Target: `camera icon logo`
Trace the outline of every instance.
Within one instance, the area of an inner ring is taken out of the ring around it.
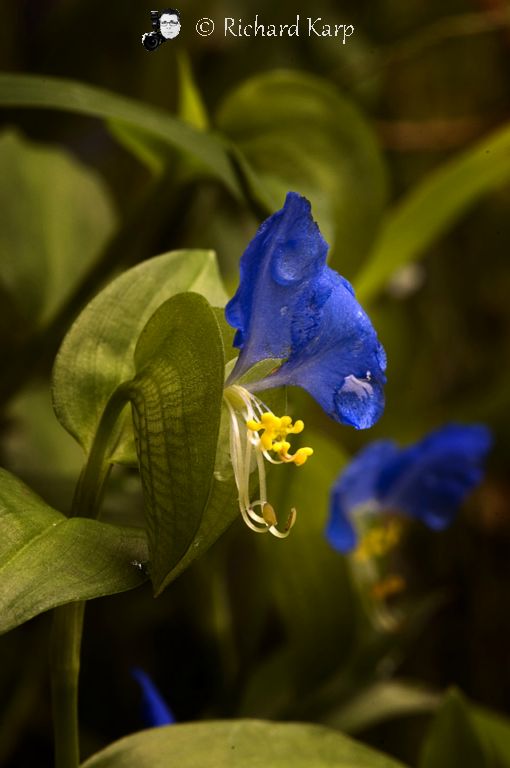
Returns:
[[[171,8],[167,8],[161,11],[150,11],[152,27],[153,31],[142,34],[142,44],[147,51],[154,51],[162,44],[177,37],[181,31],[180,13],[177,9]]]

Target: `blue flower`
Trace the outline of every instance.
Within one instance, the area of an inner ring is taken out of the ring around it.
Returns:
[[[291,463],[302,466],[314,451],[308,447],[302,447],[292,454],[288,436],[302,432],[304,425],[301,420],[273,414],[255,393],[286,385],[300,386],[309,392],[333,419],[360,429],[370,427],[381,415],[384,405],[383,389],[386,357],[369,319],[356,300],[351,285],[326,265],[327,245],[311,215],[310,203],[298,194],[289,192],[283,208],[263,223],[241,258],[239,288],[226,308],[226,319],[236,330],[234,345],[241,351],[226,384],[224,399],[230,419],[230,455],[239,497],[240,511],[247,525],[256,532],[269,532],[278,537],[286,537],[295,520],[296,511],[292,508],[282,531],[267,496],[264,460],[274,464]],[[275,362],[270,373],[240,384],[240,379],[264,359]],[[253,501],[250,497],[250,474],[256,467],[261,497]]]
[[[241,258],[239,289],[226,307],[226,319],[236,330],[234,345],[241,350],[237,363],[227,383],[234,383],[256,363],[266,359],[283,360],[275,372],[247,386],[253,392],[285,385],[297,385],[307,390],[333,419],[360,429],[371,427],[380,416],[384,407],[383,387],[385,379],[386,356],[368,317],[356,300],[351,285],[326,265],[327,245],[311,215],[310,202],[291,191],[287,196],[284,207],[263,223]]]
[[[392,440],[381,440],[370,444],[356,456],[341,474],[333,487],[330,500],[330,516],[326,531],[327,538],[333,547],[342,552],[348,552],[355,548],[357,542],[356,517],[363,517],[363,513],[398,512],[421,521],[434,530],[443,529],[451,523],[459,506],[470,491],[478,485],[483,476],[483,462],[492,442],[490,431],[483,425],[452,425],[437,429],[412,446],[401,450]]]
[[[140,686],[142,695],[141,709],[144,726],[149,727],[156,727],[175,723],[175,718],[156,687],[149,676],[141,668],[133,668],[131,674]]]

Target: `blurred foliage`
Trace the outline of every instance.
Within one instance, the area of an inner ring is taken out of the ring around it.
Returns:
[[[246,720],[234,723],[224,722],[180,725],[152,730],[149,737],[145,734],[134,735],[95,756],[84,764],[84,768],[98,768],[117,765],[157,767],[167,765],[169,752],[185,768],[196,766],[198,761],[206,761],[210,765],[227,766],[248,765],[254,767],[270,765],[276,768],[305,767],[312,764],[318,768],[349,768],[354,765],[364,768],[400,768],[401,764],[379,755],[341,735],[316,726],[304,724],[286,724],[266,723]]]
[[[63,424],[88,447],[103,403],[124,375],[97,355],[94,381],[74,390],[94,354],[86,339],[108,340],[108,321],[140,331],[156,308],[178,290],[205,292],[215,306],[225,300],[205,251],[215,250],[228,291],[236,286],[238,259],[261,218],[281,204],[288,187],[307,195],[332,247],[331,265],[353,280],[388,353],[387,411],[369,435],[333,425],[302,393],[289,392],[291,411],[315,426],[313,462],[268,479],[277,510],[298,506],[298,522],[287,542],[257,538],[237,523],[155,601],[148,587],[88,604],[83,650],[81,709],[84,757],[137,728],[137,692],[129,677],[130,665],[142,666],[154,676],[180,721],[227,717],[300,719],[348,731],[413,766],[438,768],[458,762],[490,768],[507,764],[510,702],[510,621],[508,617],[510,517],[507,464],[510,453],[509,205],[510,19],[504,0],[348,0],[315,2],[313,16],[356,26],[346,46],[328,38],[225,38],[220,31],[223,16],[286,23],[313,13],[303,4],[188,0],[179,39],[148,55],[139,36],[150,28],[149,3],[27,1],[3,4],[0,44],[0,170],[0,344],[2,348],[0,464],[20,477],[45,499],[34,501],[34,520],[44,527],[46,518],[68,511],[82,458],[54,418],[49,400],[51,370],[59,344],[89,300],[99,294],[74,326],[73,359],[55,373],[57,411]],[[354,449],[381,435],[409,442],[446,420],[486,421],[497,437],[488,477],[449,531],[439,534],[410,530],[403,551],[409,591],[416,607],[399,633],[381,636],[369,625],[345,562],[323,541],[328,486]],[[49,623],[44,615],[0,638],[0,761],[8,766],[53,764],[46,661]],[[102,525],[141,525],[142,497],[129,440],[118,451],[105,498]],[[182,284],[169,290],[163,275],[170,251],[194,249],[182,271]],[[54,551],[26,595],[49,598]],[[195,35],[194,22],[208,15],[219,25],[209,38]],[[456,684],[476,705],[450,693],[432,718],[443,687]],[[134,265],[140,280],[129,292],[122,275],[99,295],[108,282]],[[79,565],[96,573],[109,543],[106,535],[93,562]],[[142,263],[161,252],[159,277]]]
[[[452,689],[447,694],[433,722],[423,748],[419,764],[420,768],[446,768],[454,762],[461,760],[463,764],[469,768],[482,768],[496,766],[504,768],[510,764],[510,722],[469,702],[457,691]]]

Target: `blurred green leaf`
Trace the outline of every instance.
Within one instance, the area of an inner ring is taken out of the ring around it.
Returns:
[[[316,218],[327,240],[344,251],[358,255],[369,248],[385,205],[387,193],[385,169],[375,138],[368,124],[354,106],[326,81],[303,73],[287,71],[272,71],[255,77],[246,82],[228,96],[219,111],[218,125],[240,149],[261,181],[267,197],[262,201],[266,206],[269,199],[271,211],[281,207],[287,190],[295,190],[309,198]],[[253,194],[260,197],[260,192],[255,189]]]
[[[199,765],[213,768],[331,768],[403,768],[402,764],[338,733],[319,726],[293,723],[275,723],[252,720],[216,721],[162,727],[141,732],[127,737],[111,745],[85,762],[82,768],[132,768],[167,768],[169,761],[180,768],[194,768]]]
[[[132,378],[135,372],[133,356],[138,337],[148,320],[161,303],[174,294],[188,290],[204,294],[212,304],[224,305],[225,296],[218,272],[215,257],[211,251],[173,251],[149,260],[125,272],[113,281],[87,305],[66,336],[56,359],[53,377],[53,393],[55,412],[62,425],[72,434],[85,450],[89,450],[106,402],[118,385]],[[125,433],[112,460],[136,464],[130,419],[124,415]]]
[[[388,720],[399,717],[427,713],[436,709],[440,701],[440,695],[417,684],[398,680],[379,681],[368,687],[355,696],[343,707],[331,712],[323,722],[330,727],[351,733],[356,733]]]
[[[22,392],[10,403],[6,412],[7,428],[2,440],[2,460],[6,468],[19,477],[46,500],[48,504],[65,513],[70,509],[77,479],[83,466],[83,452],[80,447],[56,420],[52,405],[50,390],[47,381],[37,384]]]
[[[349,601],[349,596],[345,558],[338,554],[326,540],[325,529],[329,511],[329,490],[347,460],[347,456],[338,443],[305,427],[302,443],[313,447],[314,453],[304,466],[283,465],[273,469],[269,477],[270,500],[282,521],[293,506],[297,508],[296,523],[286,542],[280,542],[269,537],[258,537],[257,541],[264,563],[262,579],[267,582],[267,589],[275,597],[293,643],[309,649],[318,635],[327,643],[337,646],[339,637],[334,637],[334,630],[345,630],[344,621],[351,617],[350,606],[343,604],[343,600]]]
[[[40,108],[62,110],[107,120],[122,122],[166,144],[189,154],[199,161],[216,177],[221,180],[234,195],[242,198],[242,193],[228,155],[228,149],[221,139],[197,130],[190,125],[157,108],[90,85],[65,79],[3,73],[0,77],[0,105],[6,107]]]
[[[50,473],[53,480],[55,476],[67,477],[74,485],[83,465],[83,454],[80,448],[67,432],[63,429],[55,418],[49,388],[46,381],[35,385],[21,392],[9,405],[7,412],[9,427],[3,439],[3,450],[7,457],[9,469],[18,475],[29,472],[31,476]]]
[[[10,131],[0,137],[0,208],[2,212],[2,226],[0,230],[0,284],[10,295],[26,323],[32,326],[45,323],[72,292],[104,245],[113,230],[115,218],[111,203],[99,178],[63,150],[30,142]]]
[[[267,601],[274,602],[285,632],[285,642],[282,649],[273,654],[267,653],[267,659],[254,672],[245,697],[243,713],[263,712],[265,716],[275,716],[295,702],[298,690],[310,692],[310,687],[320,676],[337,669],[352,639],[353,623],[353,598],[345,558],[331,548],[324,534],[329,508],[329,490],[347,458],[339,445],[324,436],[312,433],[305,427],[302,443],[313,447],[314,454],[303,467],[285,465],[273,469],[268,478],[268,495],[279,519],[284,521],[292,506],[297,508],[296,524],[284,543],[267,536],[256,538],[261,562],[258,589],[264,592]],[[316,652],[320,637],[320,653]]]
[[[161,139],[142,129],[120,120],[109,119],[106,123],[111,134],[120,145],[133,155],[155,175],[161,175],[168,163],[175,159],[175,150]]]
[[[450,768],[455,765],[461,765],[465,768],[507,768],[510,764],[510,723],[494,713],[471,704],[459,691],[452,689],[448,693],[433,722],[423,748],[419,764],[420,768]]]
[[[176,185],[182,184],[192,178],[203,176],[203,166],[200,161],[189,155],[185,158],[179,158],[174,147],[165,140],[131,123],[110,119],[107,124],[111,132],[120,144],[133,154],[155,174],[161,174],[167,165],[171,164],[173,177]],[[209,123],[206,109],[194,80],[189,60],[184,52],[177,52],[178,76],[179,80],[178,93],[178,115],[181,120],[201,132],[208,131]]]
[[[194,79],[190,62],[188,57],[182,50],[178,55],[179,93],[179,103],[178,110],[180,118],[201,131],[206,131],[209,126],[209,122],[206,108]]]
[[[172,571],[190,547],[197,534],[211,491],[219,430],[224,378],[224,358],[221,334],[213,311],[204,298],[196,293],[183,293],[169,299],[153,315],[143,330],[135,350],[136,375],[131,385],[134,428],[144,495],[144,504],[149,544],[151,577],[156,593],[161,592],[169,581]]]
[[[354,281],[358,299],[362,302],[368,302],[384,287],[397,269],[423,256],[427,248],[461,217],[471,205],[484,195],[508,182],[510,178],[510,127],[507,126],[482,140],[473,147],[434,171],[415,187],[407,195],[386,218],[369,258],[359,272]]]
[[[47,505],[17,478],[4,470],[0,471],[0,632],[5,632],[46,610],[71,601],[84,600],[128,590],[140,585],[146,578],[141,569],[141,564],[149,559],[145,535],[141,529],[121,527],[82,518],[67,518]]]

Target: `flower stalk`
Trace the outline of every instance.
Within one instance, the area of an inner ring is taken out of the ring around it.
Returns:
[[[78,768],[80,762],[78,716],[78,695],[80,664],[80,655],[85,603],[81,601],[60,606],[54,610],[50,649],[51,684],[55,750],[55,768]],[[78,481],[72,503],[71,516],[98,518],[104,488],[111,466],[107,458],[115,439],[115,428],[120,414],[129,400],[129,387],[122,384],[112,395],[105,407],[87,461]]]

